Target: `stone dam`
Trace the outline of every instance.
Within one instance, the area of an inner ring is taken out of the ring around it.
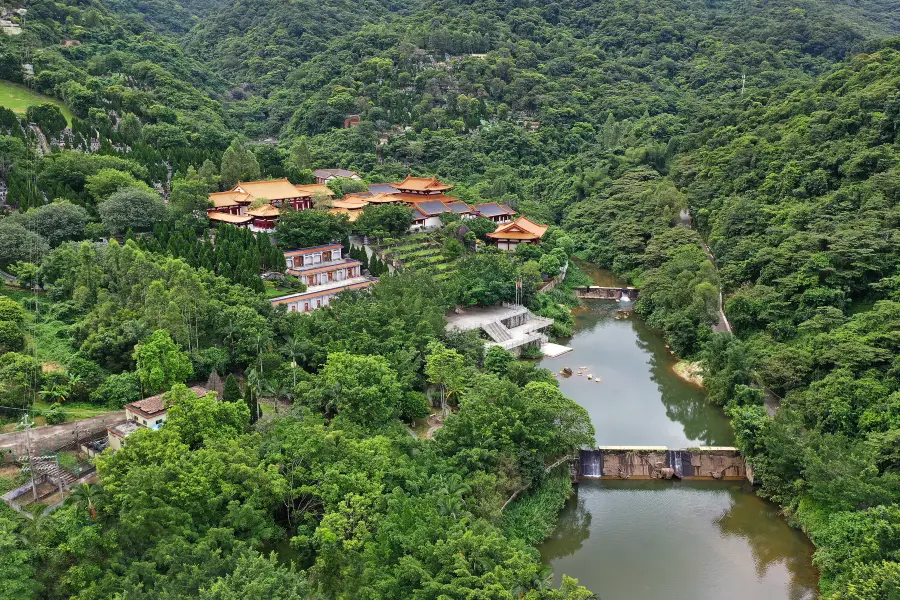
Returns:
[[[573,476],[576,480],[604,478],[623,479],[687,479],[710,480],[753,480],[753,473],[735,447],[700,447],[684,449],[672,449],[662,446],[608,446],[589,450],[581,450],[572,467]]]

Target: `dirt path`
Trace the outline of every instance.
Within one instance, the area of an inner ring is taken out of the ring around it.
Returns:
[[[90,430],[95,430],[124,419],[125,411],[115,411],[98,416],[57,425],[37,428],[31,430],[31,443],[36,444],[56,437],[63,438],[68,437],[74,440],[75,432],[85,433]],[[26,440],[24,430],[0,435],[0,448],[13,448],[24,445]]]

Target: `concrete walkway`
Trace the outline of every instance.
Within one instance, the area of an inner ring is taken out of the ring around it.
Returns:
[[[39,444],[52,438],[64,438],[68,436],[74,441],[76,430],[82,433],[102,428],[109,424],[125,420],[125,411],[116,411],[101,415],[57,425],[35,428],[30,431],[32,444]],[[26,445],[26,435],[24,431],[0,434],[0,448],[13,448]]]

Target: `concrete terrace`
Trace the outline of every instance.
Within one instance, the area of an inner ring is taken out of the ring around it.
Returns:
[[[447,331],[482,329],[493,341],[487,345],[497,345],[509,351],[517,352],[522,348],[529,345],[543,345],[547,342],[547,337],[542,331],[554,323],[552,319],[535,316],[526,307],[504,303],[500,306],[484,307],[477,307],[450,313],[447,317]]]

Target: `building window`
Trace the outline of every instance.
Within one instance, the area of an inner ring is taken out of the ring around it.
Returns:
[[[163,423],[163,419],[157,419],[155,422],[156,425],[159,425]]]

